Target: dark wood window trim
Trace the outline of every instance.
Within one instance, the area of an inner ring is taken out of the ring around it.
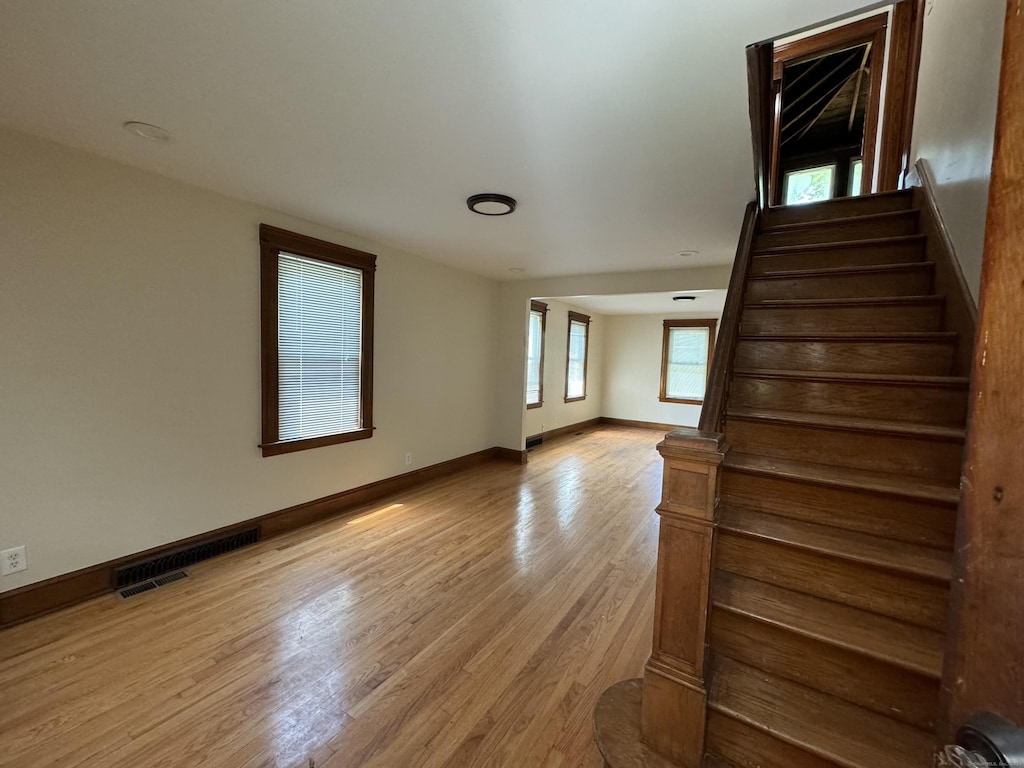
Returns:
[[[701,320],[680,320],[672,319],[663,321],[663,344],[661,364],[661,375],[659,400],[664,402],[699,405],[703,405],[704,399],[688,399],[670,398],[666,396],[667,378],[667,371],[670,331],[674,328],[709,328],[709,339],[705,378],[706,387],[714,350],[717,321],[713,319]]]
[[[541,341],[539,365],[539,386],[538,401],[535,403],[527,403],[527,409],[535,409],[543,406],[544,372],[546,337],[546,317],[548,310],[548,305],[540,301],[532,300],[530,309],[531,313],[538,312],[541,318]]]
[[[261,223],[259,231],[261,259],[261,343],[262,391],[262,440],[260,447],[265,457],[372,437],[374,282],[376,256],[360,251],[267,225]],[[362,274],[362,288],[360,429],[347,432],[310,438],[283,441],[279,440],[278,333],[278,257],[281,252],[305,257],[360,270]]]
[[[587,371],[589,355],[589,328],[591,317],[584,314],[568,310],[566,358],[565,403],[585,400],[587,387]],[[568,392],[570,363],[571,333],[572,326],[574,322],[583,324],[585,329],[584,334],[583,390],[583,395],[570,397]]]
[[[872,62],[880,62],[886,50],[887,15],[883,12],[876,15],[794,41],[774,46],[773,59],[773,91],[776,95],[775,111],[777,115],[782,106],[780,94],[782,73],[785,66],[822,55],[837,48],[850,47],[866,43],[872,43],[873,54],[879,57]],[[879,97],[881,91],[883,66],[875,64],[871,67],[870,93],[864,128],[862,194],[871,193],[876,161],[875,150],[879,126],[879,112],[882,108]],[[779,144],[778,125],[773,125],[771,196],[772,205],[782,205],[782,170],[778,165],[780,150]],[[896,188],[880,178],[879,191]],[[891,118],[896,115],[886,112]]]

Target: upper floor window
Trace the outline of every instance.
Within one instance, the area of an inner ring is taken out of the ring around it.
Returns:
[[[547,304],[539,301],[531,301],[531,308],[529,318],[527,345],[526,398],[527,408],[537,408],[543,405],[543,378],[546,322]]]
[[[581,400],[586,397],[586,381],[590,316],[572,311],[568,311],[569,320],[567,346],[567,364],[565,402]]]
[[[714,343],[716,320],[664,320],[663,325],[663,346],[660,401],[696,404],[703,404]]]
[[[828,200],[835,196],[836,164],[825,165],[786,172],[784,177],[783,194],[784,205],[800,204]]]
[[[266,456],[372,437],[372,387],[374,255],[261,224],[262,396],[263,400],[262,453]]]

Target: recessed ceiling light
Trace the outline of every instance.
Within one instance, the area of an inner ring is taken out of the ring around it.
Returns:
[[[128,121],[122,124],[124,129],[142,138],[152,141],[162,143],[168,143],[171,137],[168,131],[156,125],[138,121]]]
[[[677,296],[673,296],[673,301],[693,301],[697,300],[697,297],[692,295],[679,295]]]
[[[466,201],[468,209],[476,213],[487,216],[501,216],[510,214],[516,209],[517,201],[511,197],[495,193],[486,193],[471,196]]]
[[[697,250],[684,250],[676,253],[677,256],[686,258],[687,257],[691,257],[699,255],[700,252]]]

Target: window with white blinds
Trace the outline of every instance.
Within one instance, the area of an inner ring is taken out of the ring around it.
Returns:
[[[547,304],[537,301],[532,301],[529,319],[527,342],[526,397],[527,408],[541,407],[543,400],[543,368]]]
[[[570,311],[567,346],[567,366],[565,400],[569,401],[585,399],[586,394],[586,375],[590,316]]]
[[[661,401],[667,401],[700,404],[704,400],[715,330],[715,321],[702,321],[664,320]]]
[[[292,254],[280,253],[278,259],[278,332],[279,440],[293,440],[353,431],[361,428],[360,381],[362,290],[362,271]]]
[[[269,455],[364,438],[372,436],[371,400],[372,396],[372,309],[375,256],[263,225],[261,231],[263,298],[263,352],[264,374],[263,453]]]

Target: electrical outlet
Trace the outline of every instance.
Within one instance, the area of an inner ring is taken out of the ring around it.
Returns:
[[[412,453],[408,451],[405,455],[405,465],[408,465],[407,466],[412,464]]]
[[[17,547],[0,551],[0,575],[4,576],[23,571],[27,569],[27,564],[26,547],[23,545]]]

